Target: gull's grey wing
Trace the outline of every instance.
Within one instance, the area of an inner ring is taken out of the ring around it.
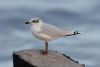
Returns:
[[[55,26],[45,23],[44,23],[42,27],[41,26],[42,30],[41,33],[48,35],[54,38],[66,36],[65,35],[72,33],[71,34],[73,33],[65,30],[63,30]]]

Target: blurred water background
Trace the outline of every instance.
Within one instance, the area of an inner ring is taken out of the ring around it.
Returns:
[[[44,48],[44,42],[39,40],[38,40],[32,36],[29,25],[25,25],[25,21],[29,20],[30,18],[37,17],[41,18],[44,21],[50,24],[52,24],[58,26],[62,28],[73,30],[77,30],[82,32],[84,32],[80,35],[69,37],[63,38],[53,41],[49,42],[49,49],[58,51],[72,57],[74,59],[79,61],[80,63],[85,64],[86,64],[86,67],[99,67],[100,65],[100,25],[100,0],[0,0],[0,67],[13,67],[12,58],[12,52],[22,50],[35,48],[33,49],[40,49]]]

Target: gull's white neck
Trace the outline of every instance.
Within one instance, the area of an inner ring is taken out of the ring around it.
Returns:
[[[31,25],[31,29],[33,33],[36,33],[41,31],[41,27],[43,24],[43,22],[41,21],[38,23],[32,23]]]

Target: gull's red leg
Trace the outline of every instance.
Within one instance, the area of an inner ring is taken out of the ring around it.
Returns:
[[[45,50],[40,52],[43,52],[40,54],[47,55],[48,53],[48,43],[49,42],[45,41]]]
[[[45,41],[45,54],[48,54],[48,43],[49,42]]]

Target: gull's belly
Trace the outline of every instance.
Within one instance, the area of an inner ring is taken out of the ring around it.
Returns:
[[[50,41],[54,39],[48,35],[40,33],[33,33],[33,35],[37,38],[41,40]]]

